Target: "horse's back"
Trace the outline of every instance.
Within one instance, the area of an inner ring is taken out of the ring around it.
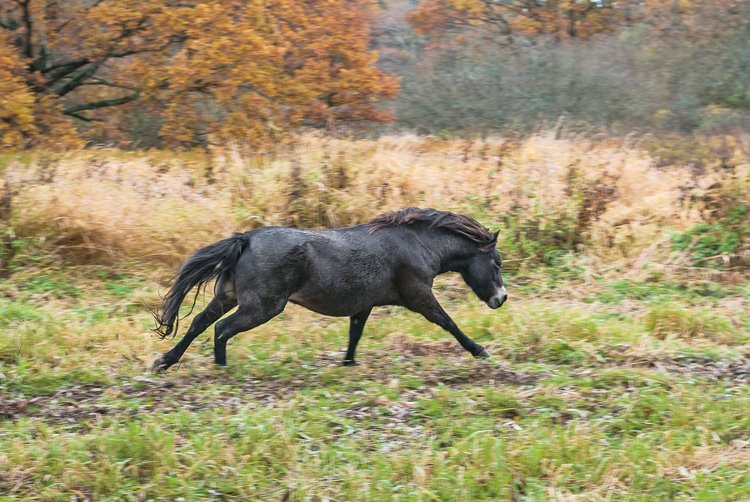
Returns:
[[[375,238],[363,227],[355,227],[319,231],[276,227],[257,229],[250,233],[248,252],[239,263],[236,288],[241,289],[243,283],[264,289],[269,289],[272,294],[284,289],[291,301],[323,314],[338,316],[348,316],[377,304],[388,303],[394,299],[393,278],[395,271],[394,253],[387,240]]]

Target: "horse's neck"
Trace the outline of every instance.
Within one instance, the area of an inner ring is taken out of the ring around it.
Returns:
[[[459,256],[466,253],[466,244],[465,239],[455,234],[447,232],[436,232],[430,228],[423,231],[416,230],[408,227],[404,227],[417,241],[435,267],[438,274],[454,270],[453,264],[457,260]]]

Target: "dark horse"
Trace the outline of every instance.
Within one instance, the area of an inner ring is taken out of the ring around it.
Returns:
[[[283,311],[289,301],[325,315],[350,317],[349,342],[343,364],[354,365],[356,347],[372,308],[381,305],[404,306],[450,332],[464,348],[477,358],[489,357],[488,352],[461,331],[432,294],[434,276],[450,271],[458,272],[481,300],[495,310],[508,299],[501,274],[501,259],[496,249],[497,235],[467,216],[431,209],[408,208],[383,214],[362,225],[321,231],[278,227],[268,227],[234,235],[199,250],[183,264],[165,298],[162,310],[156,314],[157,332],[164,338],[177,330],[179,307],[192,287],[200,288],[216,277],[215,295],[207,307],[195,317],[187,332],[177,345],[154,362],[153,370],[163,371],[176,363],[194,339],[226,313],[239,305],[236,312],[216,324],[214,342],[215,363],[226,365],[226,342],[239,333],[250,330],[268,321]]]

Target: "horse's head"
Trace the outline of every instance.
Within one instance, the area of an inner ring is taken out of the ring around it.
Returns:
[[[457,269],[461,274],[465,282],[470,286],[477,296],[491,308],[496,309],[502,306],[508,298],[501,273],[502,261],[494,244],[490,251],[479,249],[464,258]]]

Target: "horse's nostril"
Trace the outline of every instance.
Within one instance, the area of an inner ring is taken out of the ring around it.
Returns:
[[[487,302],[488,306],[494,309],[496,309],[500,307],[504,304],[507,299],[507,294],[503,293],[492,297]]]

